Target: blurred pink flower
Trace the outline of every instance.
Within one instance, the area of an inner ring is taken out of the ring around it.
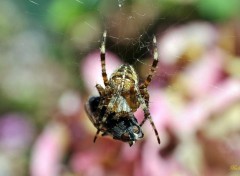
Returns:
[[[224,60],[225,54],[219,49],[216,48],[206,52],[200,59],[196,61],[191,64],[186,68],[181,76],[182,76],[184,80],[184,84],[185,84],[188,90],[188,92],[191,96],[195,96],[196,98],[204,96],[216,86],[221,79],[223,75]]]
[[[70,161],[70,165],[72,170],[76,173],[80,175],[90,176],[99,175],[109,176],[114,175],[119,176],[123,175],[130,176],[132,171],[132,163],[137,161],[136,157],[140,156],[135,154],[137,152],[133,152],[133,155],[129,158],[125,158],[127,153],[124,153],[128,151],[128,152],[136,151],[136,147],[129,148],[128,143],[124,144],[118,141],[113,140],[105,137],[100,139],[94,144],[86,146],[82,148],[78,148],[73,154]],[[123,145],[128,146],[127,150],[123,151]]]
[[[138,145],[134,145],[130,148],[128,144],[127,146],[127,142],[125,145],[123,145],[120,152],[122,153],[120,154],[122,159],[129,162],[137,161],[135,160],[139,159],[139,153],[141,152],[140,147],[140,145],[136,144]],[[137,142],[140,143],[140,142],[141,141]]]
[[[150,140],[146,140],[146,141],[143,147],[142,152],[141,162],[140,166],[136,167],[135,170],[140,169],[140,171],[135,171],[135,175],[138,176],[173,176],[175,175],[188,176],[192,175],[185,166],[184,166],[177,161],[174,155],[172,156],[168,156],[167,158],[163,158],[160,154],[160,148],[155,146],[157,145]]]
[[[224,81],[218,84],[214,87],[213,88],[208,97],[206,101],[210,108],[213,113],[217,113],[222,111],[229,107],[240,100],[240,80],[235,78],[229,78]]]
[[[96,87],[95,89],[96,84],[101,84],[102,86],[104,85],[103,82],[101,70],[100,51],[96,51],[86,56],[84,60],[81,64],[81,72],[86,88],[90,93],[91,94],[97,94],[97,92]],[[117,56],[112,53],[111,53],[108,51],[106,51],[106,71],[109,78],[110,76],[114,70],[118,68],[121,64],[121,62]]]
[[[202,98],[200,99],[195,99],[186,104],[185,107],[181,113],[178,117],[173,118],[171,123],[177,131],[184,133],[194,132],[201,127],[204,123],[212,114],[216,114],[225,110],[230,106],[240,100],[240,81],[238,80],[233,79],[229,79],[227,80],[222,82],[213,87],[211,91]]]
[[[30,168],[32,176],[59,176],[62,169],[63,169],[61,163],[62,158],[65,154],[65,149],[68,143],[68,132],[65,127],[61,124],[60,123],[52,122],[46,127],[41,135],[40,135],[35,143],[32,151],[31,164]]]
[[[159,41],[158,45],[158,49],[161,62],[167,65],[169,65],[176,64],[181,57],[185,52],[190,50],[192,49],[196,49],[196,51],[201,53],[214,46],[217,40],[218,36],[217,30],[214,27],[214,26],[209,23],[205,22],[196,22],[192,23],[168,30],[164,35],[163,37],[158,40]]]
[[[85,175],[86,176],[93,176],[97,175],[100,176],[104,176],[105,174],[105,172],[103,166],[100,164],[101,158],[102,157],[98,155],[100,154],[95,151],[84,151],[86,152],[76,153],[72,158],[72,159],[71,163],[72,167],[76,173],[81,173]]]

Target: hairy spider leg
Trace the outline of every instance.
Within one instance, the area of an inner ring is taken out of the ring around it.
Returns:
[[[154,53],[153,56],[154,54],[154,59],[151,67],[149,75],[148,75],[143,84],[140,85],[140,89],[142,87],[148,87],[148,85],[149,85],[156,70],[158,62],[158,53],[156,41],[156,37],[154,35],[153,40],[153,49]]]
[[[139,89],[141,94],[144,99],[147,106],[148,108],[149,106],[149,94],[146,87],[140,87]]]
[[[100,84],[96,84],[96,87],[100,96],[103,96],[104,94],[104,89]]]
[[[144,82],[144,83],[139,86],[141,94],[144,98],[145,100],[145,102],[148,108],[149,105],[149,95],[146,88],[147,88],[147,87],[150,83],[152,79],[154,73],[157,67],[158,61],[158,54],[156,41],[156,37],[154,35],[153,39],[154,55],[154,59],[151,67],[150,72],[148,76]],[[145,122],[147,119],[148,118],[143,118],[145,119],[141,122],[140,126],[142,126]]]
[[[117,99],[118,95],[116,95],[112,97],[108,105],[105,113],[100,123],[97,124],[98,128],[97,126],[97,131],[95,135],[93,142],[94,140],[94,144],[100,132],[101,127],[102,129],[102,124],[105,123],[106,120],[109,114],[109,112],[112,112],[108,109],[112,109],[114,104],[115,104],[115,103]],[[102,106],[98,105],[101,107],[104,107]],[[119,94],[118,92],[117,94]]]
[[[100,52],[101,64],[102,72],[102,76],[105,87],[109,85],[108,79],[106,71],[105,53],[106,49],[105,48],[106,42],[106,38],[107,34],[106,29],[103,34],[102,44],[101,45]],[[96,87],[101,97],[104,92],[104,90],[101,85],[97,84]],[[94,138],[94,142],[96,141],[97,137],[100,132],[100,131],[99,127]],[[99,105],[98,109],[101,109],[102,107],[102,105]],[[98,126],[101,124],[97,124]]]
[[[145,101],[146,106],[149,108],[149,94],[146,87],[140,87],[139,90],[140,88],[140,92]],[[141,126],[146,122],[147,118],[144,118],[140,125]]]
[[[110,112],[112,112],[113,107],[115,103],[120,95],[120,94],[121,93],[118,92],[114,93],[114,94],[111,99],[110,102],[109,102],[105,113],[100,124],[100,126],[103,122],[104,124]]]
[[[160,140],[157,129],[156,128],[151,116],[149,111],[148,108],[143,108],[145,118],[149,120],[151,125],[154,130],[155,134],[157,138],[158,143],[160,144]]]
[[[96,87],[101,98],[104,94],[105,92],[105,91],[103,87],[99,84],[96,84]],[[96,133],[93,142],[94,140],[94,144],[100,132],[100,128],[99,128],[101,124],[102,123],[97,122],[96,124],[97,128],[97,132]],[[97,112],[101,112],[100,111],[103,107],[103,103],[101,103],[98,105],[98,109]],[[98,117],[101,115],[98,113],[97,116]],[[104,103],[104,100],[103,101]]]
[[[100,132],[100,128],[99,130],[98,128],[93,141],[95,143],[98,136]]]
[[[142,99],[142,95],[141,95],[139,90],[137,88],[136,92],[137,90],[137,95],[140,102],[143,110],[144,112],[144,119],[142,123],[139,125],[142,126],[143,122],[144,122],[148,119],[149,120],[152,127],[155,133],[155,135],[159,144],[160,144],[160,140],[157,129],[156,128],[151,116],[149,110],[149,108],[146,104],[143,98]]]
[[[107,86],[109,84],[107,75],[106,70],[105,54],[105,49],[106,51],[105,47],[106,43],[106,38],[107,34],[106,29],[103,34],[103,37],[101,46],[100,50],[101,54],[100,55],[101,59],[102,75],[103,81],[105,86]]]

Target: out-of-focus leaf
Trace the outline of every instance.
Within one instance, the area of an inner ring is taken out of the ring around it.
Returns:
[[[72,24],[80,15],[84,13],[84,8],[83,4],[82,4],[77,1],[66,1],[60,0],[62,1],[56,0],[52,2],[52,3],[49,7],[47,17],[47,21],[54,29],[58,30],[62,30],[66,28],[67,26]]]
[[[239,0],[227,0],[229,1],[221,0],[199,0],[197,6],[198,9],[200,14],[204,17],[215,20],[225,20],[231,17],[235,14],[238,13],[240,2]]]

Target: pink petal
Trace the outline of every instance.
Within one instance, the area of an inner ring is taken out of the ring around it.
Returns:
[[[100,51],[96,51],[86,56],[81,64],[81,73],[83,77],[85,85],[87,89],[91,94],[93,93],[97,94],[97,92],[96,87],[95,89],[96,84],[100,84],[103,86],[104,86],[102,77],[101,66],[100,55]],[[121,62],[117,56],[109,52],[106,52],[106,70],[108,77],[112,74],[111,73],[121,65]]]

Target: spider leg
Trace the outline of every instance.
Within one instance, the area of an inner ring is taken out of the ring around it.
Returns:
[[[102,128],[104,123],[106,122],[107,118],[113,107],[113,104],[114,106],[116,100],[117,100],[116,96],[113,96],[110,101],[104,114],[103,117],[97,125],[97,131],[95,135],[93,142],[94,140],[94,144]],[[99,105],[98,109],[98,113],[99,112],[102,110],[103,106],[104,105]],[[100,113],[97,115],[100,116]]]
[[[98,91],[100,96],[103,96],[104,94],[104,89],[100,84],[96,84],[96,88]]]
[[[151,125],[154,130],[155,134],[157,138],[158,143],[160,144],[160,140],[157,129],[156,128],[151,116],[149,111],[147,107],[146,110],[144,107],[143,111],[144,109],[144,116],[145,116],[144,120],[146,121],[147,118],[149,120]]]
[[[138,89],[140,89],[140,92],[145,101],[145,102],[148,108],[149,106],[149,94],[146,87],[142,87]]]
[[[98,129],[95,135],[93,142],[95,143],[98,136],[100,132],[100,129]]]
[[[112,112],[113,107],[118,98],[118,94],[114,95],[113,96],[108,104],[107,108],[103,117],[101,121],[100,126],[101,128],[101,124],[105,123],[108,116],[110,112]]]
[[[106,71],[105,54],[106,37],[107,33],[108,32],[104,31],[103,36],[102,42],[100,50],[101,65],[102,69],[102,75],[103,81],[105,86],[108,86],[108,80]],[[104,93],[104,90],[102,86],[98,84],[97,83],[96,87],[101,97]],[[96,141],[97,137],[100,132],[100,130],[99,126],[101,126],[101,123],[99,123],[97,124],[98,128],[94,138],[94,142]],[[104,105],[99,105],[97,111],[100,112],[103,106]],[[101,115],[98,112],[97,116]]]
[[[145,104],[145,100],[143,99],[139,89],[136,89],[137,93],[138,99],[140,102],[144,112],[144,118],[143,122],[139,125],[142,126],[144,122],[148,119],[149,120],[152,127],[155,133],[155,135],[159,144],[160,144],[160,140],[157,129],[156,128],[154,123],[150,114],[149,109],[146,103]]]
[[[101,54],[100,55],[101,59],[102,75],[103,81],[105,86],[107,86],[109,84],[106,71],[105,55],[105,51],[106,39],[107,32],[105,31],[104,30],[102,42],[100,50]]]
[[[102,119],[97,119],[99,120],[96,125],[97,129],[97,131],[94,137],[93,143],[94,142],[95,143],[98,136],[100,132],[103,125],[103,123]],[[98,107],[97,113],[98,112],[96,116],[99,117],[100,117],[102,109],[104,108],[104,104],[103,106],[104,103],[101,103]]]
[[[147,118],[144,118],[140,125],[142,128],[142,125],[146,122]]]
[[[102,96],[105,92],[104,93],[104,88],[99,84],[97,84],[96,87],[100,95],[100,104],[98,105],[96,117],[98,117],[98,120],[96,124],[94,125],[97,127],[97,131],[94,138],[93,142],[95,143],[98,136],[100,132],[101,127],[102,127],[101,123],[102,123],[99,118],[101,114],[102,109],[104,108],[104,104],[105,100],[101,98]]]
[[[140,90],[140,92],[142,96],[144,99],[146,106],[149,107],[149,94],[146,87],[141,87]],[[144,124],[147,119],[148,118],[144,118],[140,125],[141,126]]]
[[[150,83],[154,74],[154,73],[156,70],[158,62],[158,53],[156,41],[156,37],[154,35],[153,40],[153,48],[154,52],[153,56],[154,54],[154,59],[151,67],[150,72],[146,79],[145,79],[144,83],[141,84],[140,87],[148,87],[148,86]]]

